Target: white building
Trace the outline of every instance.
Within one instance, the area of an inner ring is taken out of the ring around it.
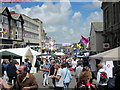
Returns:
[[[22,17],[23,15],[24,23],[24,33],[23,31],[24,38],[23,36],[24,42],[26,42],[27,45],[34,46],[41,46],[41,43],[42,39],[41,41],[42,36],[41,38],[42,25],[42,21],[41,21],[37,19],[33,19],[23,14]]]

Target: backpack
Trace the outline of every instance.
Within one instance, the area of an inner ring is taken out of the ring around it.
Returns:
[[[105,72],[100,72],[100,83],[107,83],[108,78],[107,77],[107,73]]]

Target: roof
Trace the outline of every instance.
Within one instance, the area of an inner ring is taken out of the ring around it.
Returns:
[[[14,14],[11,14],[12,18],[16,20],[19,20],[20,17],[24,23],[24,21],[23,18],[21,14],[16,14],[18,13]]]
[[[103,31],[103,22],[92,22],[91,25],[92,25],[92,29],[94,29],[96,31]]]
[[[0,7],[0,14],[4,12],[3,11],[7,8],[5,7]]]
[[[20,14],[11,14],[12,18],[18,20],[20,16]]]
[[[0,56],[3,58],[7,58],[5,59],[13,57],[15,58],[18,58],[23,57],[19,55],[8,51],[2,51],[1,53],[0,51]]]

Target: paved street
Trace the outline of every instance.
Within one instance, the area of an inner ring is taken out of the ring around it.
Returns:
[[[49,88],[50,87],[52,86],[52,82],[50,78],[49,79],[49,86],[44,87],[42,86],[43,76],[41,75],[43,75],[42,71],[39,72],[34,74],[38,83],[39,87],[39,88],[43,88],[43,89],[47,88],[47,89],[48,90],[48,88],[51,89],[51,90],[53,89]],[[76,84],[74,76],[73,76],[72,80],[69,86],[69,88],[73,88],[75,85]]]

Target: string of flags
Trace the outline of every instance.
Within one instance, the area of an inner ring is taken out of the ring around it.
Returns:
[[[81,34],[81,40],[84,45],[85,48],[87,49],[89,44],[89,40],[83,36]],[[80,50],[83,46],[83,44],[81,47],[81,44],[77,43],[76,42],[76,47]]]

